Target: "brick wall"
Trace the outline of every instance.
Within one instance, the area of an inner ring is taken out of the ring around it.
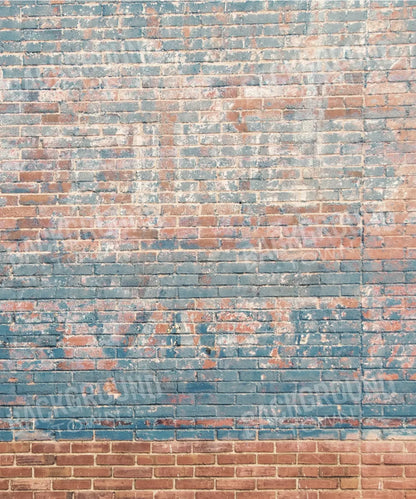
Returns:
[[[61,442],[57,443],[25,442],[2,444],[0,457],[2,464],[0,490],[21,491],[17,497],[31,497],[36,490],[35,498],[111,498],[115,497],[166,498],[216,498],[227,499],[256,497],[261,498],[353,498],[414,497],[416,450],[415,442],[402,441],[386,442],[380,441],[352,442],[303,440],[283,442],[268,441],[258,442],[135,442]],[[2,492],[2,497],[14,497],[12,493]],[[71,497],[67,491],[75,492]]]
[[[281,469],[277,462],[248,462],[254,471],[273,475],[244,478],[244,463],[226,465],[231,481],[259,485],[286,483],[291,490],[309,489],[303,497],[336,497],[318,490],[325,481],[345,490],[344,497],[376,497],[386,497],[382,489],[415,488],[406,440],[416,438],[415,233],[416,191],[415,59],[416,5],[413,0],[358,0],[144,1],[0,0],[0,439],[26,451],[29,461],[24,467],[24,458],[5,458],[5,469],[30,488],[31,473],[49,488],[50,478],[35,476],[30,459],[42,441],[61,441],[66,453],[76,454],[77,441],[100,442],[108,455],[112,441],[196,441],[214,441],[228,449],[247,444],[254,456],[257,445],[308,446],[318,449],[328,441],[343,441],[334,463],[303,463],[301,450]],[[117,477],[117,469],[103,468],[111,477],[79,477],[86,488],[107,483],[113,488],[151,477]],[[152,457],[145,471],[172,488],[188,478],[163,477]],[[355,445],[364,452],[343,474],[342,451]],[[205,479],[213,488],[229,478],[212,475]],[[201,483],[199,463],[185,471]],[[217,468],[208,474],[224,469],[214,451],[209,458]],[[156,457],[159,443],[143,444]],[[45,467],[60,460],[45,453]],[[380,451],[366,453],[367,441]],[[76,474],[77,462],[63,473]]]
[[[272,499],[281,497],[298,499],[403,498],[416,498],[416,445],[414,441],[327,441],[301,440],[303,441],[221,442],[194,441],[172,442],[14,442],[0,445],[0,493],[2,498],[12,497],[45,499],[92,498],[108,499],[133,497],[144,499],[158,498],[199,499],[234,499],[253,498]]]

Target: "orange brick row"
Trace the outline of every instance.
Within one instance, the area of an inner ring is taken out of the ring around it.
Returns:
[[[178,498],[182,499],[227,498],[303,498],[310,499],[363,498],[416,499],[416,441],[301,441],[243,441],[105,442],[20,442],[0,443],[0,498],[54,499],[99,498]]]

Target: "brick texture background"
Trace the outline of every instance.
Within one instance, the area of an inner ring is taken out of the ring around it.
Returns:
[[[416,499],[416,441],[331,441],[301,440],[303,441],[221,442],[194,441],[172,442],[17,442],[0,444],[0,493],[2,498],[34,499],[112,499],[116,498],[165,499],[273,499],[277,498],[296,499],[403,499]]]
[[[416,437],[416,260],[416,2],[412,0],[354,0],[144,1],[0,0],[0,439],[9,447],[0,487],[54,489],[101,487],[139,489],[154,478],[154,489],[204,488],[218,490],[217,497],[247,497],[245,492],[227,492],[236,479],[249,490],[273,489],[260,497],[316,497],[320,488],[345,489],[342,497],[362,497],[346,489],[372,489],[365,497],[396,497],[383,489],[416,489],[411,451],[405,442],[384,440]],[[136,441],[151,453],[133,468],[138,455],[119,457],[115,441]],[[178,454],[161,457],[157,441],[189,441],[189,463]],[[69,458],[55,456],[54,443],[39,457],[40,441],[57,441]],[[76,441],[94,441],[84,469]],[[323,458],[314,453],[331,440],[346,440]],[[213,440],[212,456],[200,458],[197,441]],[[232,461],[240,443],[251,442],[243,461]],[[310,492],[281,495],[283,484]],[[287,445],[289,463],[273,448]],[[303,448],[311,443],[312,458],[304,457]],[[198,492],[197,498],[214,497],[214,492]],[[177,492],[156,497],[188,497]],[[319,492],[319,498],[337,496],[332,492]],[[54,497],[50,491],[35,497]]]

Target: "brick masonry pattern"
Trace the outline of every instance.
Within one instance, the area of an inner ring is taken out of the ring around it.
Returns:
[[[0,444],[0,493],[2,498],[27,499],[211,499],[291,499],[415,499],[416,477],[416,441],[330,441],[303,440],[299,441],[211,442],[206,441],[160,442],[17,442]]]
[[[1,439],[67,439],[160,440],[171,439],[376,438],[413,436],[416,418],[415,388],[415,213],[416,209],[415,144],[415,3],[411,1],[182,1],[48,2],[0,0],[0,162],[0,340]]]

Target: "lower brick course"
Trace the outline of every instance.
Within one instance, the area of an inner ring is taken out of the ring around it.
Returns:
[[[25,499],[138,498],[218,499],[271,498],[326,499],[339,498],[393,499],[400,498],[410,499],[416,497],[416,440],[373,441],[351,440],[280,440],[276,441],[243,441],[101,442],[16,442],[0,443],[0,497]]]

